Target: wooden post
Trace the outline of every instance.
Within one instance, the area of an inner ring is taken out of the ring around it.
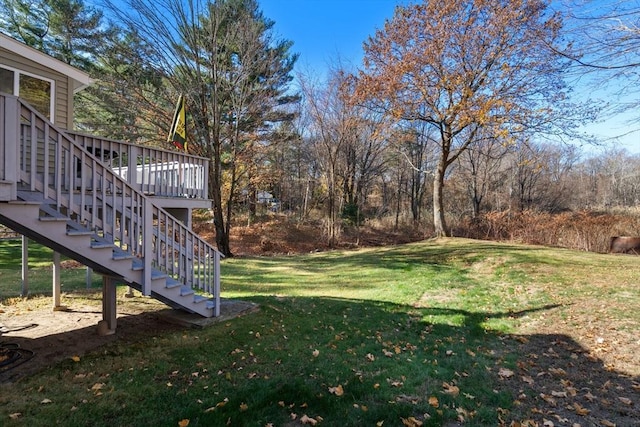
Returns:
[[[22,238],[22,282],[21,297],[27,297],[29,290],[28,277],[28,238],[23,235]]]
[[[60,253],[55,251],[53,253],[53,275],[52,282],[53,304],[53,311],[66,311],[68,307],[61,305],[61,284],[60,273],[61,269],[60,264]]]
[[[116,283],[115,278],[109,276],[103,275],[103,283],[102,287],[103,292],[102,301],[102,320],[98,322],[98,335],[111,335],[115,333],[116,327]]]
[[[86,269],[86,288],[89,289],[91,288],[92,282],[92,270],[91,268],[87,266]]]

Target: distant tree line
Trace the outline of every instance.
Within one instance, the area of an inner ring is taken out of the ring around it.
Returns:
[[[231,256],[229,237],[235,215],[257,215],[257,192],[266,190],[277,198],[276,209],[301,219],[320,218],[328,244],[338,243],[344,226],[358,226],[371,219],[387,219],[397,228],[402,224],[431,227],[435,235],[449,235],[449,220],[477,218],[485,212],[537,210],[547,212],[636,206],[640,198],[640,158],[614,146],[602,151],[583,151],[562,141],[594,142],[578,128],[615,109],[592,102],[576,103],[571,95],[573,78],[580,75],[597,82],[601,72],[632,87],[640,63],[631,49],[639,40],[632,24],[625,31],[624,22],[640,16],[640,8],[613,6],[584,24],[579,7],[555,12],[547,0],[517,0],[431,1],[397,7],[393,16],[364,43],[364,64],[355,72],[337,64],[323,80],[311,74],[294,75],[294,42],[276,37],[275,22],[264,16],[257,0],[135,0],[91,6],[83,0],[0,0],[0,29],[15,38],[90,73],[96,84],[78,95],[76,124],[81,130],[144,144],[164,146],[176,98],[183,93],[187,103],[189,152],[211,159],[209,180],[218,249]],[[626,47],[615,54],[601,47],[615,37]],[[617,28],[610,28],[607,18],[616,15]]]

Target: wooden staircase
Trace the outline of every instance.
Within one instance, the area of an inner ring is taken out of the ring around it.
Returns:
[[[208,317],[220,315],[220,253],[161,207],[149,195],[144,193],[96,154],[76,140],[77,136],[58,129],[23,101],[10,95],[0,94],[0,222],[25,236],[89,267],[106,277],[126,284],[171,306]]]

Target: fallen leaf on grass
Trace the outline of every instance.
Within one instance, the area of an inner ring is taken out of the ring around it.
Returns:
[[[329,392],[336,395],[337,396],[341,396],[345,393],[344,392],[342,385],[339,385],[335,387],[329,387]]]
[[[247,410],[248,409],[248,405],[247,404],[243,402],[244,403],[241,403],[239,408],[241,412],[243,412]]]
[[[208,408],[203,412],[207,413],[211,412],[217,409],[218,408],[225,406],[228,403],[229,399],[227,398],[225,398],[214,406]]]
[[[414,417],[410,417],[406,419],[405,418],[401,418],[402,422],[403,425],[409,427],[419,427],[423,425],[422,421],[419,420]]]
[[[315,349],[312,353],[313,357],[318,357],[320,352],[318,351],[320,350]]]
[[[556,406],[557,402],[556,403],[556,399],[551,396],[547,395],[541,392],[539,396],[549,404],[553,406]]]
[[[435,408],[438,408],[439,406],[439,402],[437,397],[433,396],[430,396],[428,400],[429,405]]]
[[[628,405],[632,405],[633,403],[631,399],[624,397],[618,397],[618,398],[623,404]]]
[[[72,356],[71,358],[74,362],[78,362],[80,361],[80,357],[76,355]]]
[[[530,385],[533,385],[535,382],[531,376],[524,376],[520,379],[522,379],[522,381]]]
[[[502,378],[509,378],[513,376],[514,374],[515,373],[511,370],[506,368],[500,368],[498,372],[498,375]]]
[[[181,427],[187,427],[189,425],[190,421],[189,419],[183,419],[178,422],[178,426]]]
[[[581,406],[579,403],[575,402],[573,404],[573,409],[576,413],[577,414],[582,416],[587,415],[591,412],[587,409]]]
[[[14,413],[10,414],[9,415],[10,418],[15,420],[16,419],[17,419],[22,416],[22,413],[16,412],[18,413]]]
[[[605,419],[602,419],[601,422],[602,426],[607,427],[616,427],[616,424],[609,421]]]
[[[300,419],[300,422],[303,424],[308,424],[314,426],[319,422],[316,419],[308,417],[305,413]]]
[[[566,376],[567,374],[565,370],[561,368],[549,368],[548,371],[552,374],[559,376]]]
[[[53,402],[50,399],[46,398],[42,400],[41,403],[42,404],[49,404]]]
[[[444,393],[454,396],[458,396],[460,389],[456,386],[445,382],[442,384],[444,391]]]

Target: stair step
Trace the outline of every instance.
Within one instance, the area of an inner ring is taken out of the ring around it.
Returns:
[[[165,278],[169,277],[164,273],[158,270],[152,269],[151,276],[151,280],[157,280]]]
[[[42,204],[45,200],[45,199],[42,193],[38,191],[34,191],[18,190],[17,195],[20,200],[26,204]]]
[[[13,200],[6,202],[10,204],[30,205],[38,206],[41,205],[42,202],[40,201],[26,200]]]
[[[93,231],[89,230],[83,230],[72,228],[68,228],[67,231],[67,235],[72,236],[91,236],[95,234]]]
[[[185,296],[192,295],[195,293],[193,289],[191,287],[184,285],[180,287],[180,296]]]
[[[94,249],[112,248],[116,248],[114,244],[107,241],[99,240],[92,240],[91,244],[91,248]]]
[[[119,249],[115,249],[113,253],[113,259],[116,260],[122,260],[131,259],[135,257],[131,254],[126,252]]]
[[[206,308],[211,310],[215,309],[216,305],[215,300],[210,298],[209,298],[207,302],[206,303]]]
[[[165,286],[168,289],[172,289],[183,286],[182,283],[168,276],[166,281]]]
[[[45,222],[49,222],[47,221],[54,222],[66,222],[70,220],[68,217],[64,216],[58,216],[60,217],[55,216],[51,216],[47,215],[48,216],[43,216],[39,217],[39,220]]]
[[[194,300],[193,302],[197,304],[205,302],[210,300],[210,298],[205,296],[196,294],[195,296],[194,294]]]

